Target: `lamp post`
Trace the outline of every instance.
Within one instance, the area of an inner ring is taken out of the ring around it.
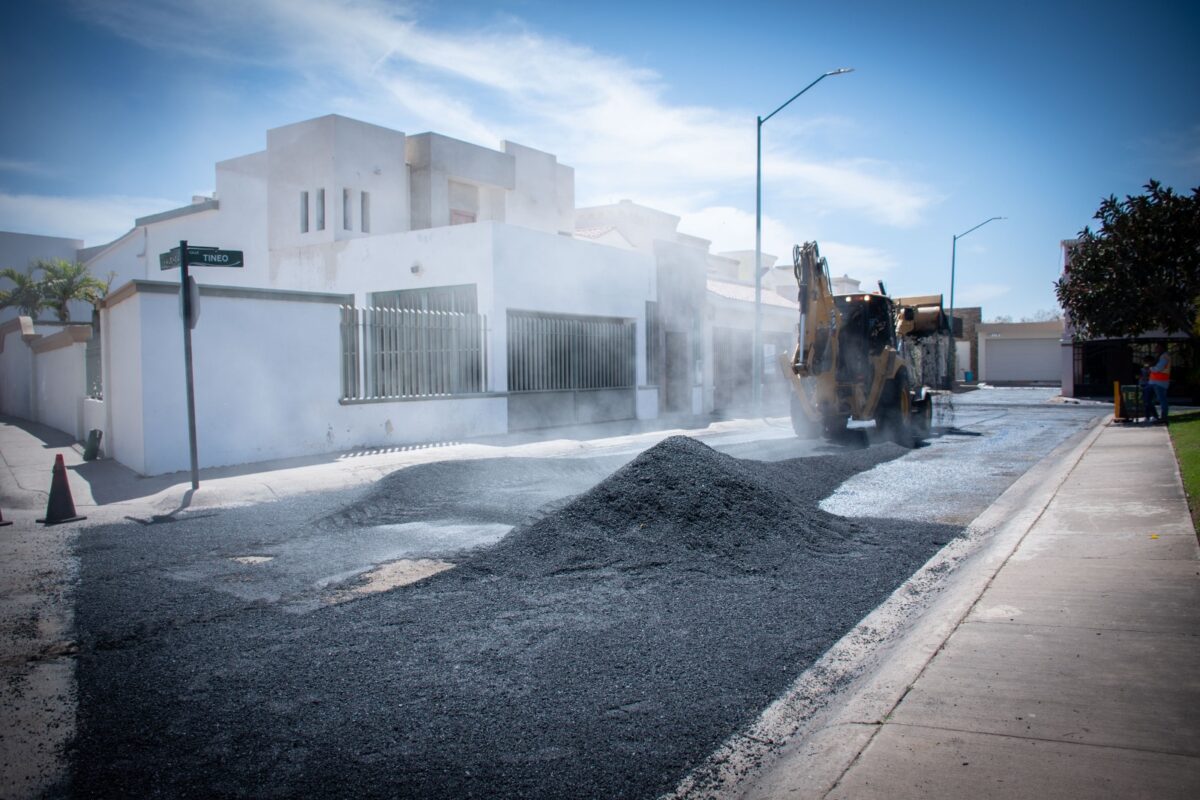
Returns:
[[[951,274],[949,319],[951,338],[951,343],[949,363],[949,383],[952,390],[955,379],[956,363],[956,342],[954,334],[954,295],[957,240],[993,221],[1007,219],[997,216],[988,219],[978,224],[961,234],[953,235],[952,240],[952,265]]]
[[[826,77],[852,72],[855,68],[843,67],[822,74],[765,117],[757,117],[756,182],[755,303],[752,370],[753,396],[756,414],[761,417],[763,413],[762,402],[762,306],[761,302],[762,286],[761,244],[762,208],[761,197],[762,175],[762,127],[764,123]]]

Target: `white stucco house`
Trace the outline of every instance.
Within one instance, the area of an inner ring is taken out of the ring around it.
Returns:
[[[663,412],[717,413],[729,416],[750,410],[752,402],[752,359],[755,292],[753,274],[754,250],[711,253],[711,241],[678,231],[680,217],[624,199],[617,204],[576,209],[577,236],[619,247],[627,247],[653,256],[656,273],[656,297],[648,323],[654,347],[650,348],[649,375],[661,389],[660,402]],[[764,278],[761,299],[764,339],[764,396],[768,409],[786,414],[788,384],[777,371],[777,356],[794,346],[798,316],[795,281],[790,263],[783,269],[774,269],[776,256],[763,253]]]
[[[575,209],[574,172],[553,155],[507,141],[494,150],[432,133],[409,135],[334,114],[267,131],[265,150],[216,163],[214,193],[177,209],[137,219],[129,232],[105,246],[83,249],[70,239],[64,244],[98,276],[114,276],[91,340],[79,332],[58,341],[57,349],[92,347],[103,388],[92,400],[77,399],[80,410],[68,432],[102,429],[105,452],[142,474],[160,474],[188,467],[178,269],[161,270],[159,257],[180,243],[244,251],[244,268],[193,267],[201,311],[192,336],[200,465],[211,466],[596,421],[704,413],[737,404],[720,386],[744,387],[749,364],[754,289],[738,256],[712,254],[708,241],[677,232],[679,217],[629,202]],[[0,396],[0,412],[47,421],[36,409],[47,401],[14,373],[37,368],[37,358],[14,356],[55,332],[30,330],[0,318],[0,377],[18,388]],[[796,322],[794,303],[767,291],[763,326],[773,347],[784,348]]]

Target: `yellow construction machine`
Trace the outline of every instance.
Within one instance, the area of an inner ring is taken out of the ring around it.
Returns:
[[[943,322],[940,300],[931,305],[905,305],[888,296],[881,281],[878,292],[833,293],[828,266],[814,241],[794,247],[794,273],[798,284],[799,320],[797,346],[790,355],[782,355],[783,371],[792,385],[791,416],[796,435],[833,437],[845,430],[848,420],[874,420],[878,428],[906,447],[929,435],[932,412],[932,396],[928,387],[920,383],[913,358],[917,338],[937,333]]]

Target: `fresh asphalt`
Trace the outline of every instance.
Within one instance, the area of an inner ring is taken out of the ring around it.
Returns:
[[[205,511],[89,529],[77,542],[80,734],[72,754],[72,794],[79,796],[651,796],[664,791],[748,719],[940,545],[962,524],[973,517],[1031,464],[1095,416],[1097,407],[1050,407],[1035,393],[1028,403],[986,405],[960,401],[930,446],[902,455],[887,445],[861,450],[866,435],[852,432],[838,446],[826,447],[785,438],[724,443],[731,456],[774,460],[824,453],[790,477],[810,487],[799,492],[813,515],[820,498],[835,515],[869,506],[872,519],[857,527],[877,543],[882,531],[913,545],[902,552],[863,546],[851,569],[818,576],[780,556],[778,574],[656,563],[641,572],[610,570],[611,564],[547,575],[534,568],[544,552],[514,565],[509,542],[561,515],[566,499],[585,491],[634,455],[618,452],[585,458],[504,460],[408,468],[370,489],[318,494],[242,509]],[[332,590],[377,564],[404,558],[446,558],[463,566],[420,584],[333,605]],[[488,560],[508,551],[504,570]]]

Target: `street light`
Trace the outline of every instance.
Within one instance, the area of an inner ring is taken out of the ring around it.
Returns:
[[[761,417],[763,412],[762,405],[762,308],[761,301],[762,287],[761,242],[762,209],[761,198],[762,173],[761,154],[761,131],[764,123],[826,77],[844,74],[855,70],[850,67],[842,67],[821,75],[765,117],[757,117],[756,190],[756,234],[755,257],[755,316],[753,345],[754,349],[752,364],[753,398],[757,415]]]
[[[949,319],[951,338],[949,365],[949,381],[951,390],[955,379],[956,361],[956,347],[954,333],[954,288],[955,282],[956,248],[957,240],[993,221],[1007,219],[999,216],[987,219],[961,234],[953,235],[952,240],[952,264],[950,290],[950,300]]]

